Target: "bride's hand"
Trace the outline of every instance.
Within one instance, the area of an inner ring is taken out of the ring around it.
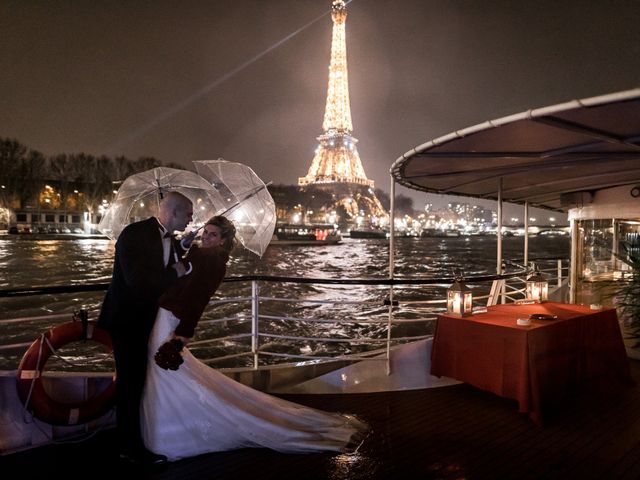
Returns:
[[[182,246],[186,249],[189,249],[192,243],[196,237],[198,230],[194,230],[182,236],[181,242]]]

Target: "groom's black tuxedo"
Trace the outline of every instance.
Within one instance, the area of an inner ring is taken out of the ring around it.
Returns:
[[[158,307],[157,303],[159,296],[178,278],[175,269],[164,267],[162,240],[158,221],[152,217],[148,219],[130,224],[122,232],[117,241],[111,284],[105,297],[99,319],[99,326],[109,331],[124,329],[133,334],[132,330],[143,332],[148,336],[152,328]]]
[[[110,332],[113,344],[117,375],[116,416],[119,435],[120,448],[128,452],[134,452],[143,447],[140,429],[140,404],[145,381],[147,364],[147,345],[158,308],[158,300],[163,291],[177,279],[176,269],[164,266],[163,243],[158,221],[154,217],[130,224],[121,232],[116,243],[112,279],[104,300],[98,322],[99,326]],[[183,253],[181,247],[172,239],[177,252]]]

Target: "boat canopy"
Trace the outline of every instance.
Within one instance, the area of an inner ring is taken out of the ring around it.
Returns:
[[[566,212],[595,191],[606,188],[640,183],[640,88],[629,90],[531,110],[490,121],[443,136],[411,149],[395,161],[390,170],[396,182],[409,188],[427,192],[498,200],[501,187],[501,200],[507,202]]]

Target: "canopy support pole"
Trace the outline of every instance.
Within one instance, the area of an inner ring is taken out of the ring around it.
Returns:
[[[390,175],[391,180],[390,189],[390,216],[389,220],[390,224],[390,231],[389,254],[389,279],[393,279],[394,273],[394,254],[395,224],[394,220],[395,216],[395,181],[393,175]]]
[[[574,218],[570,218],[570,228],[571,242],[569,283],[570,283],[569,303],[575,304],[577,300],[577,290],[578,268],[578,243],[582,241],[579,235],[578,221]]]
[[[498,194],[497,231],[497,248],[496,271],[499,276],[503,273],[502,262],[502,234],[503,224],[502,220],[503,214],[502,187],[502,177],[499,177],[498,182]],[[505,303],[504,288],[504,284],[501,289],[501,303]]]
[[[389,220],[390,224],[389,229],[390,233],[389,248],[389,279],[393,281],[394,273],[394,260],[395,238],[395,181],[393,175],[390,174],[391,183],[390,186],[390,211]],[[387,326],[386,364],[387,375],[391,375],[390,360],[391,332],[393,318],[394,298],[393,283],[389,287],[388,323]]]
[[[528,201],[525,201],[524,208],[524,256],[523,254],[524,260],[524,267],[528,266],[529,260],[529,205]]]
[[[498,275],[502,274],[502,245],[503,213],[502,190],[502,176],[498,180],[498,196],[497,203],[498,201],[497,222],[497,249],[496,272]]]

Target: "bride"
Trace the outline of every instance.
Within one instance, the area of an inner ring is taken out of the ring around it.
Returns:
[[[327,451],[346,451],[357,443],[368,426],[353,416],[327,412],[300,405],[258,391],[237,382],[199,361],[185,348],[181,349],[191,338],[201,314],[224,277],[229,254],[235,244],[235,226],[223,216],[216,216],[209,220],[203,229],[201,249],[193,245],[186,259],[190,264],[191,272],[180,279],[160,298],[160,306],[149,342],[150,359],[142,405],[142,427],[145,444],[151,451],[165,456],[172,461],[201,454],[247,447],[263,447],[287,453],[297,453]]]

